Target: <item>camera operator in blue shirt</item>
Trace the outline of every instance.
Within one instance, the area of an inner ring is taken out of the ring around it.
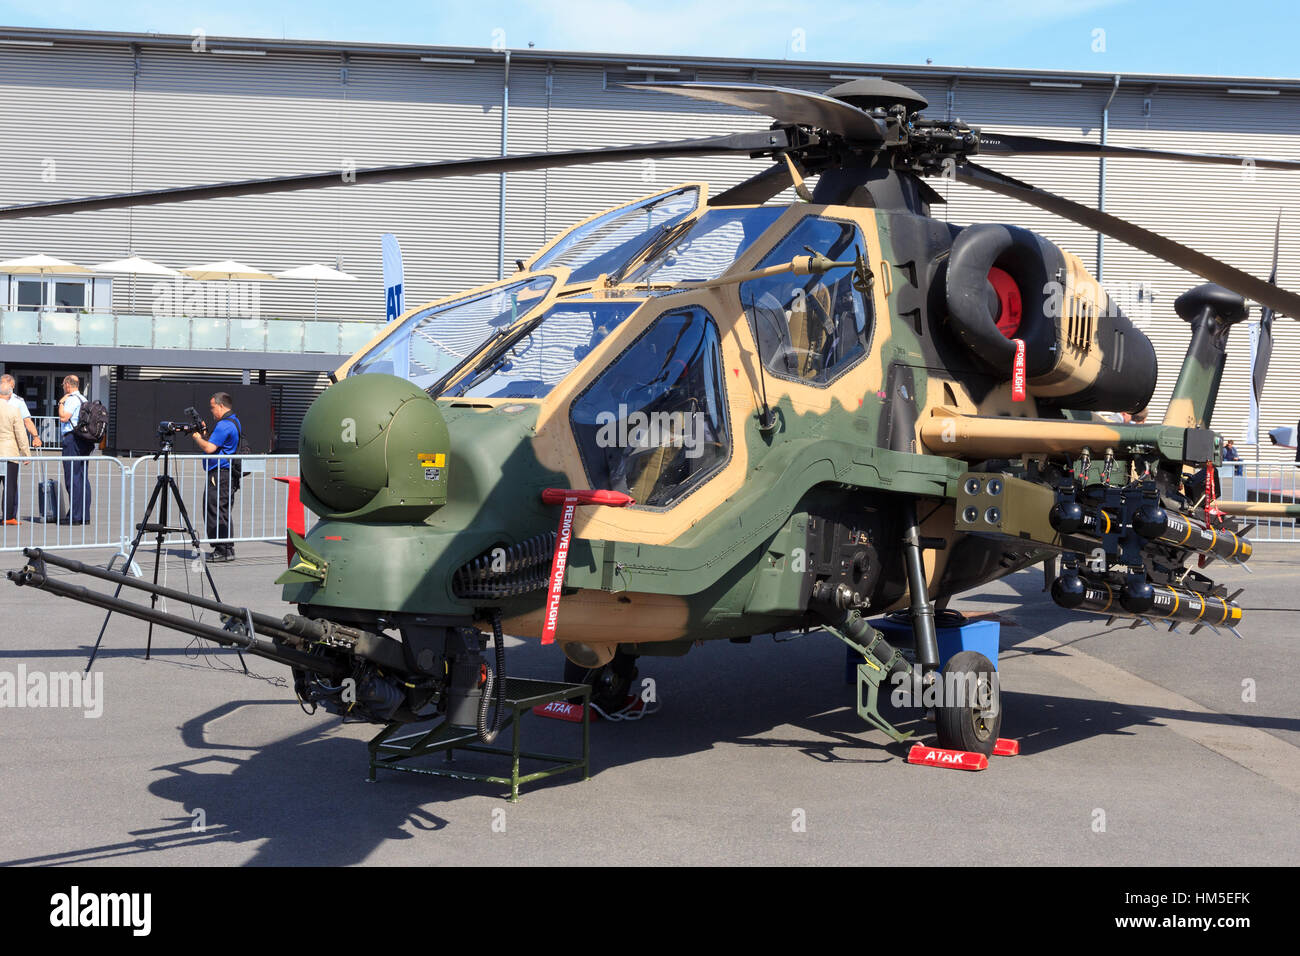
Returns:
[[[229,517],[234,495],[239,489],[238,477],[232,479],[230,456],[237,453],[243,427],[233,412],[233,400],[227,392],[217,392],[210,397],[209,407],[215,423],[211,430],[210,440],[204,437],[208,432],[207,424],[191,435],[196,444],[203,452],[217,456],[204,459],[206,479],[205,498],[206,532],[214,548],[209,561],[222,562],[233,560],[235,556],[231,538]]]

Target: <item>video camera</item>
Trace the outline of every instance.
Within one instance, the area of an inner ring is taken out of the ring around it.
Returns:
[[[158,426],[158,436],[163,438],[178,434],[201,434],[206,431],[206,427],[194,407],[187,407],[184,411],[185,415],[189,417],[189,422],[168,421],[161,421]]]

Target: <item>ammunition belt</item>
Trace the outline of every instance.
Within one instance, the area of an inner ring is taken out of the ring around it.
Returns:
[[[491,549],[458,569],[453,576],[453,592],[458,598],[473,599],[494,599],[514,596],[546,588],[556,543],[556,532],[549,531],[512,545]]]

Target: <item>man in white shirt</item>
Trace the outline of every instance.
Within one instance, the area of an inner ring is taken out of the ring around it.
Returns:
[[[64,394],[59,403],[60,432],[62,454],[65,458],[91,455],[93,443],[76,435],[74,431],[77,424],[81,408],[86,399],[79,391],[79,378],[74,375],[68,375],[62,381]],[[64,475],[70,498],[68,524],[86,524],[90,519],[91,491],[87,478],[87,461],[65,461],[63,465]]]
[[[0,401],[8,393],[8,404],[18,412],[29,438],[29,443],[32,448],[40,448],[42,443],[26,402],[16,391],[16,381],[11,374],[0,375]],[[6,525],[15,525],[19,523],[17,517],[19,502],[19,462],[7,462],[6,467],[3,518]]]
[[[0,458],[31,458],[31,448],[26,429],[32,429],[30,412],[27,412],[27,403],[13,394],[13,376],[0,376]],[[0,478],[0,501],[4,502],[5,524],[18,524],[18,461],[10,460],[5,465],[5,473]]]

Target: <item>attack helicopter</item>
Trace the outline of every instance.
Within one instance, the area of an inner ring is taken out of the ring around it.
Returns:
[[[688,182],[598,214],[563,232],[502,280],[408,310],[343,365],[303,419],[300,449],[301,499],[319,519],[306,537],[290,533],[295,554],[279,583],[294,612],[280,617],[227,606],[225,629],[88,595],[46,573],[46,563],[76,564],[35,550],[10,580],[147,619],[289,665],[300,700],[388,726],[437,718],[459,728],[480,725],[494,686],[500,704],[505,633],[559,643],[573,678],[591,681],[605,701],[621,701],[641,656],[685,654],[696,642],[825,627],[859,655],[860,714],[896,740],[906,737],[880,714],[877,691],[902,674],[932,684],[952,674],[995,685],[993,662],[971,651],[952,656],[940,671],[935,616],[952,597],[1041,562],[1058,605],[1125,623],[1236,627],[1241,606],[1204,572],[1207,560],[1245,561],[1252,551],[1237,506],[1215,498],[1222,439],[1210,427],[1231,327],[1247,316],[1246,296],[1272,313],[1300,316],[1300,296],[1147,230],[978,165],[979,155],[1150,158],[1239,165],[1244,157],[1089,144],[1002,133],[925,117],[926,99],[898,83],[862,78],[820,93],[749,84],[643,82],[642,88],[747,109],[775,121],[755,132],[640,145],[394,166],[355,171],[355,182],[392,182],[663,157],[734,155],[770,159],[768,169],[714,196],[705,182]],[[931,217],[937,175],[1022,201],[1151,253],[1208,280],[1176,300],[1192,338],[1162,423],[1114,422],[1147,408],[1158,376],[1154,348],[1072,253],[1015,224],[954,225]],[[0,219],[334,186],[339,174],[322,173],[7,207]],[[935,714],[940,746],[990,753],[1002,713],[984,701],[941,702]],[[914,641],[909,652],[889,644],[867,615],[904,612]],[[356,680],[357,700],[343,707],[337,689],[344,677]],[[1256,168],[1300,169],[1300,161],[1252,158]],[[798,202],[772,201],[793,186]],[[496,668],[483,656],[492,637]]]

